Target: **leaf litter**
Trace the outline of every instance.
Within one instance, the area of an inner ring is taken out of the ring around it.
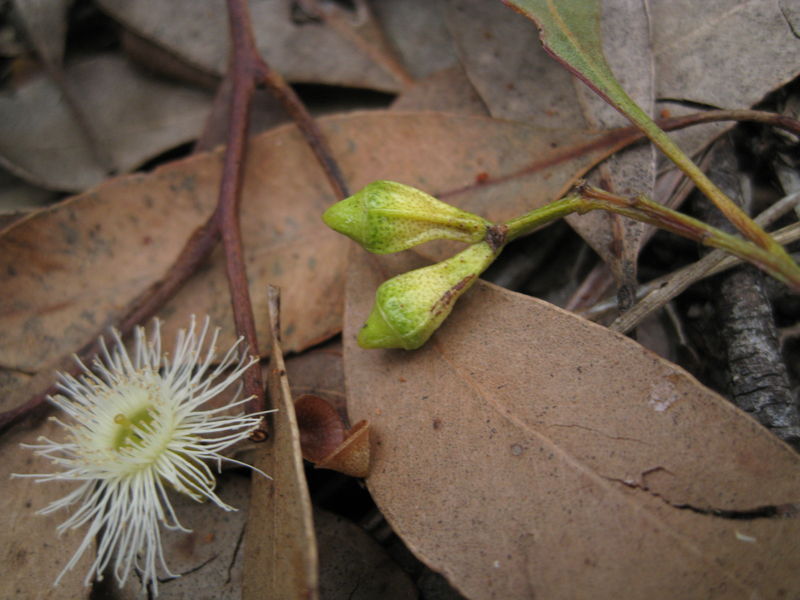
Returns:
[[[567,588],[574,596],[700,598],[746,595],[778,596],[780,589],[796,589],[797,519],[756,518],[760,511],[798,503],[800,456],[683,371],[627,339],[542,302],[482,283],[469,293],[429,344],[417,352],[360,350],[354,338],[368,312],[376,285],[394,272],[406,270],[414,261],[362,256],[350,266],[344,335],[348,404],[352,418],[370,418],[375,436],[374,463],[368,485],[379,507],[409,546],[469,598],[555,596]],[[757,538],[759,547],[743,545],[736,532]],[[725,515],[749,515],[749,520],[725,519]],[[769,555],[768,565],[756,558]]]
[[[210,106],[210,96],[204,92],[149,77],[136,70],[123,58],[112,55],[94,57],[70,66],[65,71],[66,81],[79,95],[84,112],[91,117],[91,124],[98,143],[110,157],[113,169],[118,173],[128,172],[165,151],[192,140],[201,128]],[[110,175],[89,148],[79,125],[60,98],[59,91],[48,78],[41,77],[16,90],[15,95],[0,97],[0,160],[6,168],[25,180],[45,188],[60,191],[78,192],[101,182]]]
[[[266,283],[284,287],[284,349],[301,352],[338,332],[346,302],[345,357],[349,421],[369,420],[372,456],[368,486],[382,512],[413,552],[469,598],[559,596],[565,591],[625,597],[730,597],[758,591],[767,597],[796,592],[797,455],[677,367],[653,356],[634,343],[541,302],[482,284],[466,295],[450,321],[419,353],[363,352],[352,343],[378,283],[403,261],[437,260],[451,254],[453,245],[431,244],[398,261],[348,254],[349,244],[322,228],[317,216],[334,200],[293,127],[286,126],[252,139],[243,204],[248,267],[260,331],[266,331]],[[599,134],[587,132],[575,81],[540,50],[534,27],[497,3],[381,3],[365,13],[361,1],[337,10],[350,28],[350,38],[281,1],[259,1],[250,6],[267,58],[292,81],[344,84],[400,93],[392,114],[377,112],[327,117],[322,126],[353,189],[379,178],[399,179],[494,220],[504,220],[555,198],[613,149],[590,146]],[[178,161],[149,174],[115,179],[0,231],[4,300],[0,302],[0,375],[6,405],[20,402],[46,378],[51,365],[92,337],[163,273],[190,233],[213,210],[219,177],[219,152]],[[733,8],[725,1],[673,11],[674,3],[649,2],[656,86],[639,99],[656,98],[656,113],[680,114],[692,102],[731,107],[749,106],[796,74],[791,6],[750,1]],[[202,505],[184,507],[197,533],[168,541],[186,561],[186,578],[163,584],[164,595],[241,597],[241,564],[271,566],[241,542],[248,501],[241,491],[245,478],[231,471],[222,488],[243,511],[218,524],[202,516]],[[223,4],[102,1],[100,5],[124,27],[205,73],[221,74],[227,50]],[[414,584],[365,537],[362,558],[349,558],[360,531],[315,509],[322,597],[364,597],[386,585],[401,597],[415,597]],[[3,542],[19,577],[6,578],[8,596],[31,597],[29,585],[53,579],[60,567],[46,558],[70,554],[71,538],[54,539],[50,519],[35,516],[17,487],[8,497]],[[47,162],[20,152],[14,172],[53,189],[82,191],[107,177],[85,149]],[[219,324],[231,319],[220,254],[161,312],[168,329],[191,312],[209,312]],[[346,424],[340,357],[336,351],[305,353],[289,361],[290,377],[302,381],[293,396],[318,393]],[[184,129],[111,143],[120,172],[199,134],[209,99]],[[701,147],[726,126],[714,124],[676,134],[690,150]],[[11,470],[25,470],[16,440],[46,431],[46,424],[2,441]],[[78,570],[59,590],[37,586],[39,597],[85,597]],[[398,59],[415,81],[401,81],[369,47],[383,36],[382,51]],[[615,234],[580,217],[577,228],[602,250]],[[647,56],[623,49],[611,65],[640,61],[630,85],[646,78]],[[302,486],[297,442],[280,461],[295,472],[282,478]],[[307,522],[295,545],[277,551],[282,561],[291,549],[308,553],[313,545]],[[268,504],[256,501],[249,517],[269,523]],[[252,573],[247,588],[264,590],[268,569]],[[283,500],[303,512],[310,507],[295,490]],[[726,53],[742,60],[735,77],[726,77]],[[696,65],[715,60],[721,65],[712,72]],[[604,20],[606,37],[621,23]],[[593,128],[614,125],[601,119],[588,122]],[[739,50],[747,38],[753,59]],[[391,566],[384,578],[377,575],[380,564]],[[406,111],[460,112],[457,116]],[[420,27],[403,27],[413,16]]]
[[[171,163],[148,176],[140,175],[116,179],[11,226],[0,238],[0,282],[11,292],[0,300],[0,362],[6,369],[34,372],[54,359],[77,350],[163,274],[191,233],[213,210],[219,173],[219,153],[210,153]],[[499,222],[555,198],[610,149],[587,146],[585,131],[550,132],[497,120],[430,113],[401,113],[373,111],[323,119],[321,123],[354,188],[387,176],[436,192],[452,190],[447,200]],[[286,126],[256,137],[250,147],[249,170],[244,184],[243,233],[257,323],[265,324],[265,282],[284,287],[283,337],[286,350],[299,351],[336,334],[340,328],[347,240],[326,228],[319,217],[333,200],[320,171],[304,167],[311,162],[310,152],[292,127]],[[165,339],[193,313],[208,313],[216,323],[229,322],[230,312],[222,256],[218,251],[207,269],[193,278],[163,310]],[[537,157],[537,170],[491,186],[475,185],[479,173],[505,174],[529,168],[531,155]],[[233,342],[231,331],[223,330],[220,344]],[[446,252],[441,247],[426,250],[430,254]],[[303,172],[302,179],[285,175]]]

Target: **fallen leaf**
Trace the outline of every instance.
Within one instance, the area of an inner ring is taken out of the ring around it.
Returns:
[[[134,69],[122,58],[111,55],[105,55],[72,64],[65,71],[66,81],[73,90],[78,90],[85,114],[89,115],[99,143],[110,156],[117,172],[127,172],[139,166],[147,160],[194,138],[200,130],[210,106],[210,97],[205,93],[149,77]],[[12,173],[40,187],[64,191],[79,191],[103,181],[108,175],[92,155],[81,131],[61,99],[58,90],[48,78],[39,78],[18,90],[13,95],[0,98],[0,162]]]
[[[321,460],[315,465],[319,468],[334,470],[352,477],[364,478],[368,476],[371,465],[370,432],[369,423],[365,420],[361,420],[348,432],[344,441],[328,455]]]
[[[415,554],[470,598],[591,597],[656,598],[782,597],[800,591],[799,553],[800,523],[793,508],[800,498],[800,457],[766,430],[676,366],[653,355],[633,341],[541,301],[481,283],[464,296],[449,319],[424,348],[414,352],[362,350],[354,340],[371,307],[377,285],[392,274],[412,266],[407,257],[380,258],[363,254],[349,266],[344,337],[348,406],[353,419],[369,418],[373,429],[373,467],[367,484],[382,513]]]
[[[255,0],[248,3],[258,49],[274,69],[290,81],[297,83],[319,83],[367,88],[391,92],[399,89],[398,83],[386,72],[333,30],[301,14],[290,0]],[[157,43],[192,65],[218,75],[224,72],[228,50],[228,24],[224,1],[220,0],[173,0],[169,2],[154,0],[99,0],[98,5],[126,28]]]
[[[416,79],[426,78],[442,70],[457,66],[458,60],[443,17],[440,3],[427,0],[397,0],[371,3],[371,9],[374,13],[378,22],[392,46],[396,48],[404,64],[412,76]]]
[[[63,60],[65,42],[67,30],[67,13],[73,0],[13,0],[15,15],[21,22],[27,36],[44,60],[48,61],[55,65],[60,65]]]
[[[319,462],[336,450],[344,440],[346,427],[342,419],[332,404],[320,397],[307,394],[296,399],[294,405],[300,436],[300,441],[303,458],[312,462]]]
[[[413,85],[403,91],[391,105],[392,110],[406,111],[415,110],[426,110],[473,115],[487,116],[488,112],[483,102],[467,78],[463,68],[458,65],[435,73],[427,78],[418,81]]]
[[[0,236],[0,287],[7,292],[0,298],[0,364],[6,369],[31,373],[93,341],[98,332],[119,317],[127,304],[161,277],[194,229],[212,213],[216,200],[221,154],[211,152],[167,165],[150,174],[119,178],[14,224]],[[594,138],[581,131],[553,131],[492,119],[430,113],[374,112],[323,118],[320,123],[353,190],[377,179],[392,178],[435,194],[448,190],[447,201],[497,221],[504,221],[557,198],[579,176],[608,153],[609,149],[591,146]],[[293,127],[281,127],[251,140],[242,204],[242,225],[251,290],[258,330],[265,330],[266,283],[281,285],[284,290],[283,334],[287,351],[300,351],[340,331],[346,252],[351,242],[325,227],[320,216],[334,199],[307,146]],[[162,311],[164,339],[171,339],[193,314],[209,314],[220,327],[233,321],[221,252],[217,250],[207,268],[200,270]],[[446,256],[454,247],[433,244],[419,249],[428,256]],[[233,332],[225,326],[219,344],[233,344]],[[478,182],[482,173],[501,181],[490,186]],[[532,165],[528,174],[501,179]]]
[[[245,542],[245,554],[242,593],[244,599],[260,599],[319,598],[318,556],[309,494],[305,477],[300,447],[300,438],[279,339],[279,304],[277,288],[270,287],[269,326],[272,348],[267,384],[268,396],[275,411],[270,420],[270,437],[256,452],[255,467],[272,475],[272,482],[259,477],[253,479]]]
[[[447,4],[446,20],[467,76],[483,100],[491,115],[495,117],[531,122],[544,127],[557,128],[583,126],[583,116],[575,96],[573,77],[543,51],[535,29],[528,20],[510,10],[499,2],[481,2],[473,0],[450,0]]]
[[[665,102],[659,103],[658,110],[669,110],[675,117],[692,110],[698,105],[722,108],[745,108],[755,105],[769,93],[796,77],[798,73],[796,56],[800,48],[800,38],[798,34],[796,2],[777,3],[758,0],[731,2],[720,0],[699,4],[688,1],[655,0],[651,2],[654,52],[657,68],[657,97]],[[733,122],[695,127],[672,134],[683,149],[692,154],[700,151],[719,135],[732,127]],[[669,101],[678,101],[689,106],[681,106]],[[794,4],[794,19],[789,4]]]
[[[93,553],[89,550],[78,562],[75,567],[64,576],[57,587],[53,586],[56,579],[82,541],[85,532],[72,530],[59,536],[55,528],[68,518],[67,512],[58,511],[48,515],[37,515],[36,512],[70,493],[77,485],[70,482],[50,482],[39,484],[32,478],[9,479],[12,473],[46,473],[52,471],[52,464],[48,459],[34,455],[31,449],[20,447],[21,443],[35,443],[39,435],[57,439],[63,435],[63,429],[53,422],[49,421],[34,430],[19,430],[6,433],[0,443],[3,458],[0,472],[4,493],[0,494],[0,560],[4,566],[4,575],[0,579],[0,597],[10,599],[88,599],[92,589],[82,583],[93,560]]]
[[[740,3],[721,0],[699,4],[686,0],[651,0],[653,49],[657,64],[657,97],[723,108],[738,108],[752,106],[768,92],[788,82],[797,75],[797,51],[800,46],[800,38],[794,30],[791,15],[786,9],[790,3],[766,2],[762,0],[746,0]]]

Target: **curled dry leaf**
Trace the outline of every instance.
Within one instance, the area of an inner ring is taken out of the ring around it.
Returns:
[[[323,398],[312,395],[304,395],[297,399],[295,406],[303,458],[315,464],[317,468],[331,469],[353,477],[365,477],[369,474],[370,452],[369,424],[365,421],[361,421],[348,431],[342,419],[334,406]]]
[[[316,463],[322,460],[333,452],[344,441],[346,427],[338,413],[331,403],[318,396],[310,395],[303,395],[295,401],[295,410],[300,437],[300,442],[303,456],[306,460]]]
[[[371,460],[370,439],[370,424],[365,420],[360,420],[352,429],[348,431],[346,439],[330,454],[316,464],[318,468],[334,470],[353,477],[363,478],[369,476]]]
[[[377,503],[393,527],[415,553],[469,598],[591,597],[636,598],[712,598],[792,596],[800,590],[798,563],[800,520],[790,509],[800,501],[800,456],[743,413],[678,368],[623,337],[541,301],[480,283],[462,298],[450,318],[425,347],[415,352],[362,350],[354,340],[370,309],[377,285],[388,276],[415,266],[407,257],[379,258],[363,254],[350,265],[344,338],[349,410],[353,418],[369,418],[373,429],[373,463],[368,485]]]
[[[129,302],[161,277],[190,235],[214,211],[219,182],[220,154],[211,152],[173,163],[150,174],[119,178],[14,224],[0,235],[0,366],[31,373],[93,340],[97,332],[121,314]],[[397,113],[389,111],[353,114],[322,119],[320,124],[353,190],[380,178],[392,178],[435,194],[448,190],[447,201],[493,220],[507,220],[557,197],[579,176],[608,153],[609,148],[592,146],[593,137],[579,131],[552,131],[493,119],[429,113]],[[283,339],[286,351],[298,351],[334,335],[340,328],[348,240],[327,228],[319,217],[334,199],[309,150],[294,127],[282,127],[252,139],[242,198],[242,225],[251,295],[259,331],[265,327],[267,281],[284,287]],[[231,323],[230,302],[221,252],[216,252],[207,268],[198,272],[163,310],[165,340],[193,314],[209,314],[215,324]],[[495,185],[481,185],[483,176],[500,177],[533,165],[529,172]],[[433,244],[420,249],[430,256],[447,255],[452,249]],[[220,345],[232,344],[232,328],[223,328]]]

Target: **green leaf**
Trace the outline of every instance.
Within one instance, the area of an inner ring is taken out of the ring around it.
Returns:
[[[546,51],[618,110],[639,125],[650,119],[622,88],[607,63],[603,53],[600,26],[600,3],[592,0],[507,0],[502,0],[509,6],[535,22],[539,29],[540,37]]]
[[[750,218],[702,172],[628,95],[618,82],[606,61],[603,53],[600,26],[600,3],[595,0],[503,0],[504,3],[533,21],[537,24],[545,50],[642,130],[658,148],[678,166],[720,210],[741,233],[774,255],[780,263],[780,270],[794,286],[800,285],[800,268],[777,242]]]

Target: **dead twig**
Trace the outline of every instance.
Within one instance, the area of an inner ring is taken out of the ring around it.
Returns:
[[[258,83],[263,83],[279,98],[303,134],[321,165],[338,198],[347,196],[347,188],[340,170],[315,122],[296,95],[280,76],[274,72],[259,54],[255,45],[246,0],[228,0],[231,43],[229,78],[231,89],[223,170],[216,209],[209,219],[190,236],[180,254],[164,277],[133,301],[114,326],[125,337],[137,324],[147,321],[175,294],[211,253],[218,240],[222,239],[225,252],[226,267],[237,333],[245,338],[251,352],[258,352],[258,345],[244,262],[238,215],[245,161],[249,111],[253,93]],[[46,407],[46,398],[58,391],[52,384],[48,389],[33,396],[20,406],[0,414],[0,433],[29,416],[41,414]],[[255,365],[244,374],[244,393],[254,397],[249,408],[253,411],[265,410],[264,388],[259,367]],[[77,353],[83,362],[88,362],[99,349],[98,343],[94,342]],[[266,438],[266,428],[254,431],[254,440]],[[66,371],[74,375],[79,372],[76,365]],[[98,336],[108,327],[104,325]]]
[[[710,300],[715,308],[717,327],[710,331],[711,336],[718,332],[725,350],[725,356],[721,363],[728,375],[727,388],[733,403],[750,414],[784,440],[796,446],[800,446],[800,412],[791,390],[786,365],[783,358],[772,308],[766,293],[763,274],[748,265],[720,276],[716,282]],[[747,190],[741,186],[733,146],[728,137],[724,137],[715,144],[712,154],[712,164],[709,175],[729,196],[743,206],[746,212],[749,205]],[[708,223],[724,226],[721,215],[704,204],[699,207]]]

